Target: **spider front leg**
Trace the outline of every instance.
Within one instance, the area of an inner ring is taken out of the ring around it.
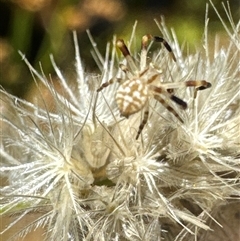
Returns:
[[[161,37],[157,36],[154,36],[152,37],[153,41],[162,43],[164,46],[168,51],[171,55],[172,59],[176,62],[176,58],[172,50],[172,49],[166,40]]]
[[[173,60],[176,62],[176,58],[173,52],[171,47],[167,42],[166,40],[161,37],[157,36],[153,36],[149,34],[147,34],[142,37],[141,46],[141,53],[140,62],[141,70],[145,69],[146,66],[147,56],[148,45],[149,41],[158,42],[162,43],[167,50],[170,54]]]

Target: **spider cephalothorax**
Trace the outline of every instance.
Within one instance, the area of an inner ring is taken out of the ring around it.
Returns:
[[[210,83],[204,80],[191,80],[183,82],[173,83],[164,83],[156,80],[160,75],[159,71],[155,70],[152,66],[147,66],[147,47],[149,40],[160,42],[164,45],[171,55],[173,60],[176,61],[176,59],[169,44],[162,38],[157,36],[145,35],[142,39],[142,43],[140,59],[140,70],[136,65],[127,47],[122,39],[117,40],[116,44],[126,59],[127,63],[127,66],[121,65],[122,70],[127,73],[127,79],[112,79],[108,82],[102,84],[97,90],[97,92],[101,91],[104,88],[116,81],[119,82],[120,86],[116,92],[116,101],[121,115],[127,118],[131,115],[139,111],[144,110],[144,115],[136,136],[137,140],[147,122],[149,113],[149,99],[153,98],[158,101],[180,121],[183,123],[183,121],[176,111],[164,100],[166,99],[170,99],[180,106],[183,110],[187,108],[187,103],[173,94],[173,89],[181,87],[195,87],[195,90],[202,90],[211,87]]]

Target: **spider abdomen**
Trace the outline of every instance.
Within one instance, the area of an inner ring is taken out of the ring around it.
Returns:
[[[148,88],[146,84],[144,83],[139,79],[133,79],[125,81],[123,84],[122,83],[119,87],[116,94],[116,101],[121,115],[127,118],[131,115],[137,112],[142,109],[145,105],[148,99]]]

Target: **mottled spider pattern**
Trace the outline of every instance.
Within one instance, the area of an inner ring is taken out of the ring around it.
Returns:
[[[117,79],[119,78],[112,79],[107,82],[102,84],[96,91],[99,92],[114,82],[118,82],[120,85],[116,92],[116,102],[121,115],[127,118],[131,115],[142,110],[144,111],[142,122],[140,123],[136,138],[137,140],[147,122],[149,114],[149,101],[152,97],[159,102],[181,122],[183,123],[183,121],[176,111],[168,103],[168,99],[169,99],[176,103],[182,109],[187,109],[187,103],[183,100],[173,94],[173,89],[183,87],[195,87],[195,92],[194,97],[196,97],[196,92],[199,90],[203,90],[212,87],[210,83],[204,80],[190,80],[183,82],[167,83],[163,83],[160,81],[161,71],[157,70],[150,64],[147,67],[147,49],[149,40],[162,43],[171,55],[172,59],[176,62],[176,59],[169,44],[161,37],[148,35],[144,35],[142,39],[140,59],[140,68],[138,68],[126,45],[122,39],[117,40],[116,44],[124,56],[127,62],[127,66],[121,64],[120,67],[126,73],[127,79]]]

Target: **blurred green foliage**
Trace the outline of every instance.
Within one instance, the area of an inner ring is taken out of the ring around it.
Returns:
[[[52,68],[49,58],[49,54],[53,53],[60,68],[67,72],[75,71],[73,64],[74,58],[72,36],[72,30],[75,29],[78,33],[81,55],[88,70],[95,71],[96,67],[90,53],[91,45],[85,32],[86,28],[90,30],[101,52],[104,54],[105,48],[107,41],[111,41],[113,34],[128,39],[131,33],[134,22],[138,20],[137,34],[140,38],[143,34],[150,33],[156,35],[161,35],[156,25],[153,20],[155,18],[160,19],[161,14],[165,16],[167,27],[175,29],[180,42],[186,41],[193,46],[202,42],[201,41],[204,25],[206,6],[207,1],[201,0],[192,1],[186,0],[174,0],[170,1],[166,0],[145,0],[45,0],[0,0],[0,14],[1,18],[0,37],[0,84],[8,91],[18,96],[23,97],[28,91],[33,81],[28,70],[21,60],[18,50],[23,52],[35,68],[39,69],[39,62],[40,60],[46,75],[52,72]],[[209,27],[211,32],[214,34],[218,31],[223,29],[214,10],[209,6],[209,16],[211,20]],[[239,0],[230,0],[233,17],[237,21],[239,18]],[[225,15],[221,1],[221,0],[212,1],[224,18]]]

